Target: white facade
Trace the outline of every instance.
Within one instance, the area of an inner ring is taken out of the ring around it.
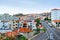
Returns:
[[[28,22],[28,27],[32,29],[32,30],[36,29],[36,22],[35,24],[33,19],[31,22]]]
[[[4,26],[6,26],[5,29],[10,29],[8,28],[13,29],[14,25],[13,27],[13,22],[14,20],[18,20],[18,17],[10,15],[6,13],[5,14],[1,14],[0,17],[0,29],[4,29],[4,27],[2,27],[4,22]]]
[[[9,22],[4,22],[4,24],[3,24],[3,22],[0,22],[0,29],[8,29],[8,30],[11,29],[13,27],[13,22],[12,21],[9,21]],[[4,25],[4,26],[3,26]]]
[[[56,27],[60,27],[60,9],[52,9],[51,12],[51,20],[52,24]]]
[[[51,10],[51,20],[60,20],[60,9],[56,9],[54,10],[55,9]]]

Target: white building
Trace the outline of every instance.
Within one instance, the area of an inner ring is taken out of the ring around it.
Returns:
[[[57,27],[60,27],[60,9],[55,9],[57,8],[51,10],[51,20],[53,25]]]
[[[4,27],[5,25],[5,29],[10,29],[8,28],[12,29],[14,26],[13,27],[13,22],[14,20],[18,20],[18,17],[10,15],[7,13],[3,14],[1,14],[0,17],[0,29],[4,29],[3,25]]]
[[[28,22],[28,27],[32,29],[32,30],[36,29],[36,22],[34,22],[34,20]]]

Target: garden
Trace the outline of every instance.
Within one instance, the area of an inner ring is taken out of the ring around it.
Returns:
[[[16,36],[12,34],[10,36],[6,36],[5,33],[0,33],[0,40],[27,40],[27,38],[25,36],[21,35],[16,35]]]

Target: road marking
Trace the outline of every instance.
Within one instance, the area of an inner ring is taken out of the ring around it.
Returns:
[[[48,25],[46,25],[46,23],[45,23],[45,26],[47,29],[50,29],[55,35],[57,38],[60,39],[59,36]],[[47,26],[47,27],[46,27]],[[47,27],[48,27],[48,28]]]
[[[48,26],[48,27],[55,35],[59,40],[60,38],[49,26]]]

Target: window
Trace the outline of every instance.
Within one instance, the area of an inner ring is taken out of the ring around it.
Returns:
[[[57,22],[56,23],[57,25]]]
[[[60,25],[60,22],[59,23]]]
[[[15,23],[14,21],[13,23]]]
[[[17,25],[17,24],[16,23],[16,25]]]
[[[15,26],[14,24],[13,26]]]
[[[23,24],[23,27],[27,27],[27,24]]]
[[[22,26],[22,24],[19,25]]]
[[[15,22],[18,23],[18,21]]]
[[[32,23],[29,24],[32,25]]]

